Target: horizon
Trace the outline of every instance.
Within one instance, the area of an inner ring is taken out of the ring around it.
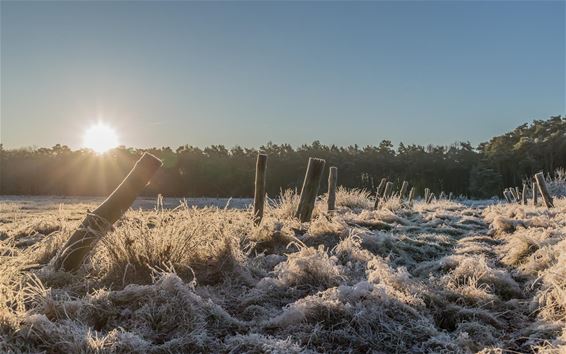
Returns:
[[[116,130],[121,145],[143,149],[160,146],[237,146],[258,148],[268,142],[296,147],[318,141],[327,146],[377,145],[383,140],[390,140],[397,149],[399,143],[444,146],[468,141],[475,147],[522,124],[566,113],[565,2],[383,2],[361,3],[202,3],[198,2],[133,3],[3,2],[1,6],[1,81],[0,141],[6,149],[66,145],[75,150],[84,147],[84,133],[99,120]]]

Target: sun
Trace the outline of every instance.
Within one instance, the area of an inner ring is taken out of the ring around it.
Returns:
[[[103,122],[99,122],[94,125],[90,126],[85,132],[83,136],[83,147],[91,149],[97,153],[101,154],[113,148],[117,147],[119,143],[118,136],[116,132],[113,128]]]

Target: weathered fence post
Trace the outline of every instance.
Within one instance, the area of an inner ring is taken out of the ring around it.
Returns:
[[[537,192],[537,187],[536,180],[533,180],[532,185],[532,196],[533,204],[535,207],[538,203]]]
[[[377,209],[379,205],[380,201],[383,196],[383,195],[387,181],[387,178],[382,178],[376,192],[376,198],[374,206],[374,209]]]
[[[330,167],[329,171],[328,184],[328,211],[336,210],[335,209],[336,199],[337,177],[337,167],[332,166],[334,167]]]
[[[410,190],[408,198],[409,205],[412,205],[414,199],[415,193],[415,187],[412,187]]]
[[[513,201],[512,196],[509,190],[506,188],[505,190],[504,188],[503,194],[508,203],[511,203]]]
[[[516,200],[518,204],[521,204],[521,199],[522,197],[518,186],[515,187],[515,191],[517,198],[517,200]]]
[[[424,193],[424,199],[425,203],[428,203],[428,199],[430,194],[430,190],[429,188],[425,188]]]
[[[513,198],[513,202],[517,202],[519,200],[518,197],[518,196],[514,188],[512,187],[510,187],[509,190],[509,192]]]
[[[527,184],[525,183],[523,184],[522,197],[522,205],[527,205],[528,201],[527,196]]]
[[[540,173],[535,174],[535,178],[544,203],[547,208],[551,208],[554,207],[553,202],[553,200],[549,193],[547,188],[546,183],[543,172],[538,172]]]
[[[162,163],[158,158],[148,153],[144,153],[121,183],[110,195],[106,200],[91,213],[88,214],[79,227],[67,241],[61,251],[54,263],[55,269],[62,269],[68,271],[74,271],[78,270],[87,255],[98,240],[106,234],[112,226],[131,206],[136,198],[142,191]]]
[[[407,191],[408,187],[408,183],[407,181],[403,181],[400,191],[399,196],[401,201],[402,200],[403,200]]]
[[[430,204],[432,201],[434,197],[435,199],[435,193],[431,192],[432,193],[429,193],[427,202],[425,203]]]
[[[386,200],[390,199],[392,195],[393,189],[393,182],[387,182],[386,185],[383,197]]]
[[[266,154],[258,154],[256,163],[255,186],[254,201],[253,216],[254,220],[254,224],[259,225],[263,219],[266,191],[266,178],[267,156]]]
[[[312,215],[319,187],[325,164],[325,160],[316,158],[309,158],[308,165],[301,192],[299,205],[295,216],[300,219],[301,222],[307,222],[311,220]]]
[[[452,201],[453,197],[453,192],[450,192],[448,197],[448,201]]]

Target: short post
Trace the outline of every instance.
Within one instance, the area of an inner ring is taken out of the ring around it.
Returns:
[[[533,180],[532,185],[532,195],[533,205],[536,206],[538,204],[537,191],[538,186],[537,188],[536,180]]]
[[[547,208],[551,208],[554,207],[553,202],[553,200],[549,193],[547,188],[546,183],[543,172],[538,172],[540,173],[535,174],[535,178],[544,203]]]
[[[317,195],[325,164],[325,160],[316,158],[309,158],[308,165],[301,192],[299,205],[295,215],[302,222],[307,222],[311,220],[312,214],[314,208]]]
[[[448,197],[448,201],[452,201],[453,197],[453,192],[450,192]]]
[[[517,196],[517,200],[516,200],[518,204],[521,204],[521,201],[522,197],[518,186],[515,187],[515,192]]]
[[[439,198],[440,200],[445,199],[446,199],[446,195],[444,191],[441,191]]]
[[[415,193],[415,187],[412,187],[410,190],[408,198],[409,205],[412,205],[414,199]]]
[[[383,197],[386,200],[390,199],[392,195],[393,189],[393,182],[387,182],[386,185]]]
[[[263,217],[266,192],[266,178],[267,156],[266,154],[258,154],[256,162],[255,187],[254,198],[254,206],[253,210],[254,224],[258,226],[261,222]]]
[[[79,227],[67,241],[61,251],[54,263],[55,269],[62,269],[68,271],[75,271],[79,269],[85,258],[91,250],[96,242],[106,234],[111,228],[114,223],[129,209],[136,198],[143,190],[153,175],[162,164],[160,160],[154,156],[148,153],[144,153],[142,157],[138,160],[130,172],[106,200],[92,212],[88,214]]]
[[[408,187],[408,183],[407,181],[403,181],[400,191],[399,198],[400,196],[400,200],[403,200],[407,191]]]
[[[427,204],[430,204],[432,201],[434,197],[435,199],[435,193],[431,192],[432,193],[429,193]]]
[[[527,205],[528,201],[527,196],[527,190],[528,188],[526,183],[523,184],[522,197],[522,205]]]
[[[328,211],[332,211],[335,210],[336,199],[337,177],[337,167],[332,166],[329,170],[328,185]]]
[[[425,188],[424,193],[424,197],[425,203],[428,203],[430,193],[430,189],[429,188]]]
[[[377,209],[379,205],[380,201],[383,196],[383,195],[387,181],[387,178],[382,178],[376,192],[376,198],[374,206],[374,209]]]

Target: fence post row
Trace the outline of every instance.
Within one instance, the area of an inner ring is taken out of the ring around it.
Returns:
[[[311,220],[312,214],[314,208],[317,195],[325,164],[325,160],[316,158],[309,158],[308,165],[301,192],[299,205],[295,215],[302,222],[307,222]]]
[[[253,214],[254,224],[259,225],[261,222],[263,217],[266,195],[266,182],[267,154],[258,154],[256,164],[255,184],[254,195],[254,203]]]
[[[87,215],[79,227],[66,242],[57,258],[55,259],[54,266],[56,270],[61,269],[68,271],[75,271],[79,269],[85,258],[97,241],[107,233],[115,222],[129,209],[136,198],[143,190],[153,175],[162,164],[161,160],[154,156],[148,153],[144,153],[118,187],[111,193],[109,197],[92,212]]]

